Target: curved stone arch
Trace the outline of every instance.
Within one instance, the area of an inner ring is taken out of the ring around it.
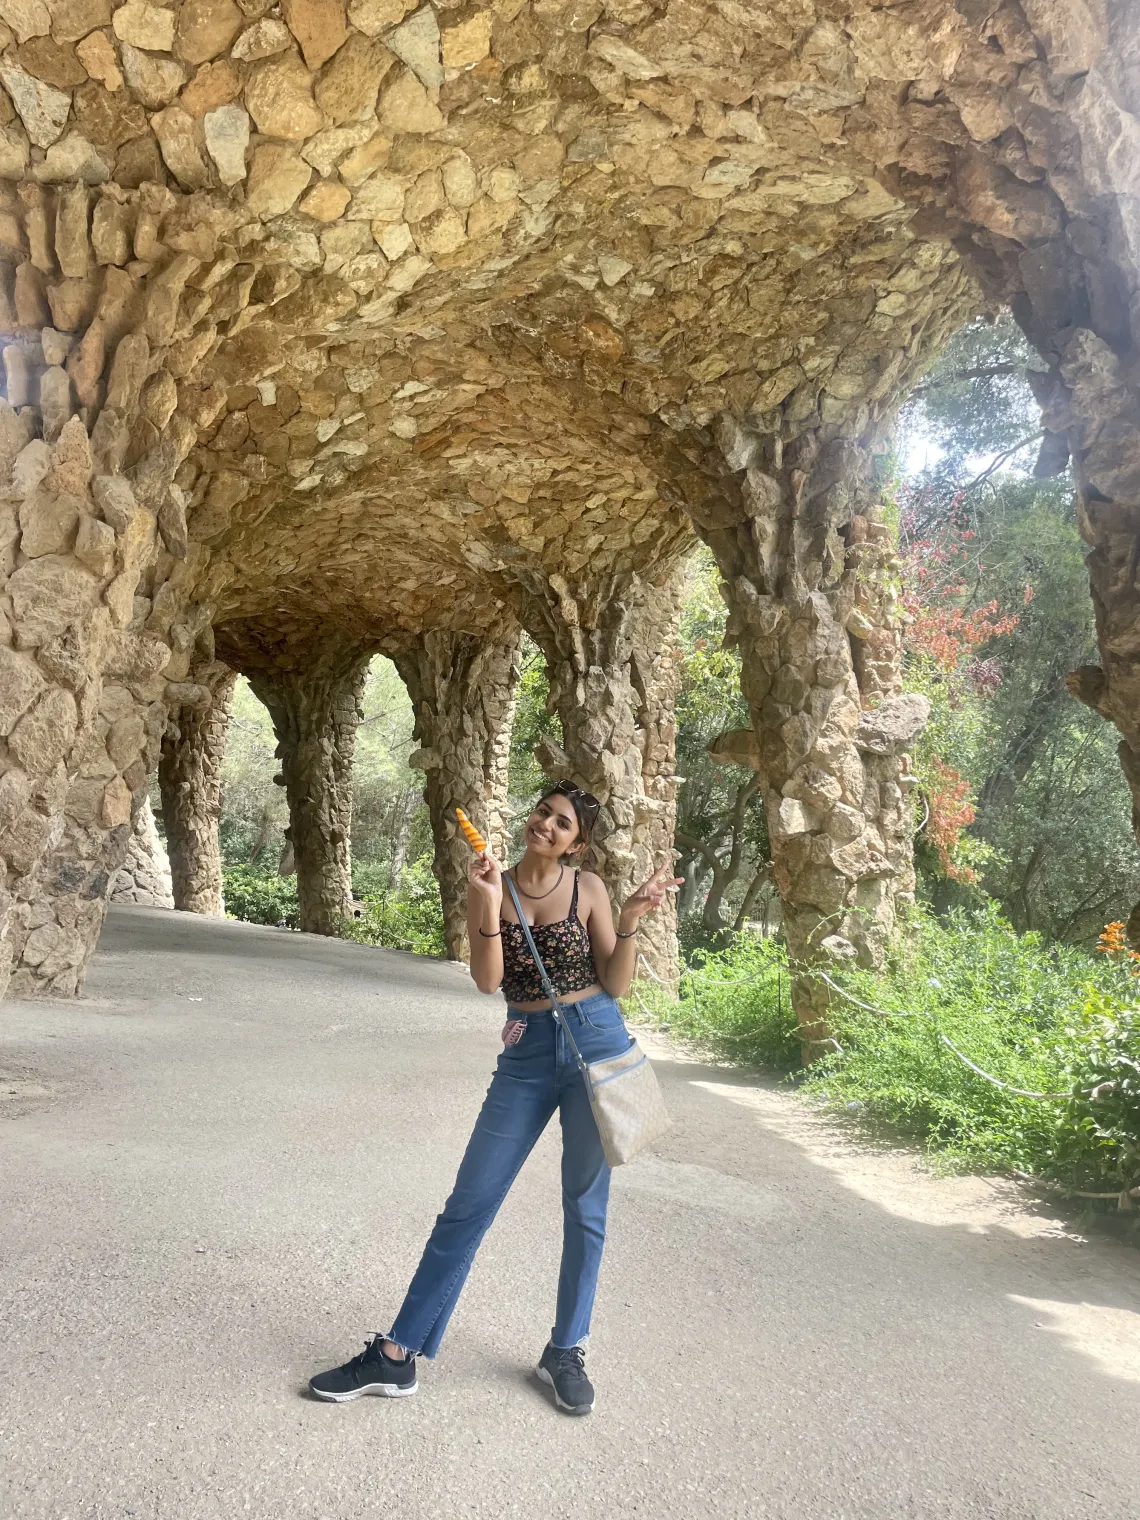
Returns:
[[[893,694],[889,628],[873,694],[857,639],[860,573],[877,556],[873,462],[895,405],[953,329],[987,302],[1007,301],[1051,364],[1039,399],[1076,462],[1104,664],[1073,684],[1122,729],[1127,773],[1138,772],[1135,425],[1137,22],[1124,0],[919,0],[886,9],[858,0],[824,16],[796,0],[758,9],[723,0],[596,11],[524,3],[513,16],[422,9],[403,22],[362,4],[297,3],[284,22],[196,4],[21,11],[21,35],[0,34],[0,76],[12,106],[0,143],[0,308],[7,407],[0,409],[0,523],[6,579],[0,849],[9,865],[3,914],[24,987],[76,984],[137,788],[156,757],[168,706],[194,703],[192,667],[214,659],[211,628],[261,620],[287,643],[315,606],[351,638],[464,631],[455,610],[492,580],[542,625],[551,604],[590,606],[603,585],[661,584],[692,523],[720,561],[773,808],[790,801],[791,838],[831,904],[835,847],[853,857],[838,909],[859,908],[873,957],[909,872],[898,833],[902,758],[859,745],[861,699]],[[836,765],[876,803],[868,812],[793,779],[788,739],[815,743],[831,715]]]

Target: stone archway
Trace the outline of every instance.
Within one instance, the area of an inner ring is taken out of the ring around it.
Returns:
[[[756,760],[777,831],[787,920],[812,954],[826,918],[874,959],[911,878],[903,837],[905,714],[869,726],[864,704],[895,696],[889,654],[889,609],[865,589],[877,530],[874,461],[895,406],[950,332],[986,303],[1008,302],[1051,366],[1040,392],[1054,462],[1072,453],[1104,661],[1073,684],[1121,729],[1126,772],[1139,773],[1135,342],[1137,22],[1125,0],[849,0],[835,8],[788,0],[758,9],[723,0],[414,8],[309,0],[254,15],[226,0],[114,7],[94,1],[15,10],[0,37],[0,301],[5,401],[0,410],[0,529],[9,642],[0,644],[0,835],[4,936],[22,990],[74,988],[97,934],[108,883],[128,844],[132,800],[156,761],[169,710],[201,707],[195,672],[214,661],[213,630],[251,630],[259,647],[300,648],[317,625],[359,648],[406,648],[428,636],[486,638],[505,606],[549,647],[572,767],[590,779],[596,723],[623,737],[603,851],[621,880],[667,790],[667,719],[649,710],[669,683],[646,677],[648,606],[627,629],[613,611],[664,585],[695,528],[716,553],[744,661]],[[806,980],[797,995],[808,1035],[824,1012]]]

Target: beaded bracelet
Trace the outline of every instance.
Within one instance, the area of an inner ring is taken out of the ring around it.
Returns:
[[[616,937],[619,939],[626,939],[634,937],[638,931],[635,927],[635,930],[626,932],[615,931]]]

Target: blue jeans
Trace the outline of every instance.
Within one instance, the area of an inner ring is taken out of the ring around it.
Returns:
[[[559,1110],[562,1133],[563,1248],[552,1342],[559,1347],[573,1347],[587,1336],[604,1242],[610,1177],[585,1085],[564,1035],[549,1011],[526,1014],[510,1011],[528,1024],[518,1044],[504,1048],[459,1169],[453,1190],[438,1218],[388,1339],[410,1352],[434,1358],[479,1245],[522,1166],[555,1110]],[[586,1063],[617,1056],[631,1043],[617,1001],[603,992],[566,1007],[570,1029]]]

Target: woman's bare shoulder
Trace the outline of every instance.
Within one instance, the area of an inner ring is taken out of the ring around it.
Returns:
[[[579,872],[579,890],[595,900],[609,900],[608,889],[603,879],[595,872],[583,869]]]

